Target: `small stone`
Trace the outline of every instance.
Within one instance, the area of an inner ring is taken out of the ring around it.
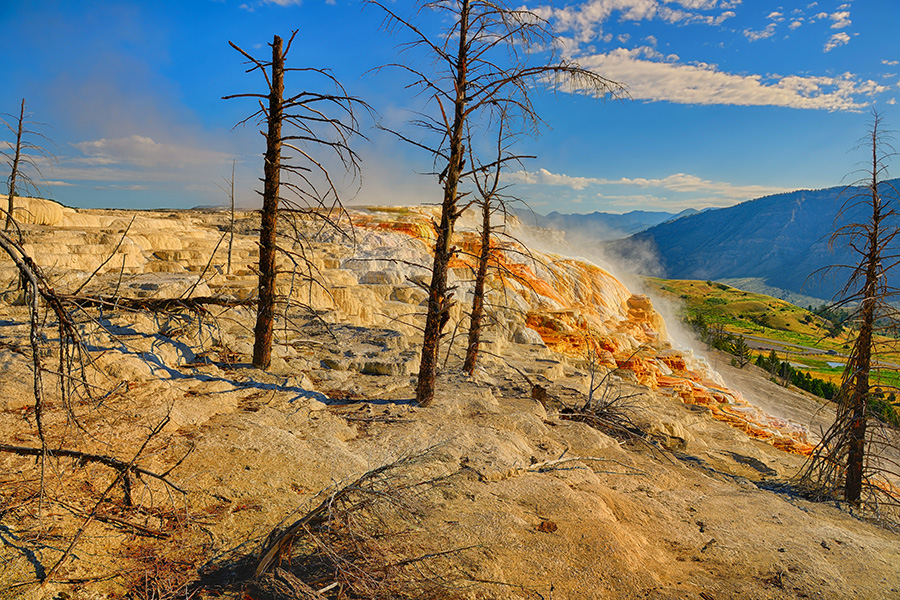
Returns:
[[[557,531],[558,527],[556,523],[551,520],[544,520],[537,526],[537,530],[544,533],[552,533]]]

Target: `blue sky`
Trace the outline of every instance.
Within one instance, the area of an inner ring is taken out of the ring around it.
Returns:
[[[631,99],[602,102],[574,93],[536,92],[535,105],[546,123],[539,137],[521,139],[518,152],[538,156],[506,176],[517,194],[539,212],[663,210],[725,206],[774,192],[838,185],[864,156],[850,150],[865,130],[873,106],[883,113],[887,125],[900,129],[900,37],[900,3],[895,0],[787,2],[756,0],[602,0],[557,2],[523,0],[524,5],[548,19],[560,34],[566,56],[627,87]],[[364,162],[362,185],[352,202],[368,204],[439,202],[441,192],[434,178],[417,174],[431,170],[431,159],[374,128],[377,123],[402,128],[416,102],[399,71],[371,71],[374,67],[397,60],[400,37],[383,32],[380,11],[350,0],[287,0],[73,1],[20,0],[0,3],[0,31],[15,32],[16,45],[6,45],[0,111],[13,113],[24,96],[33,119],[49,125],[40,130],[54,141],[58,164],[44,170],[49,196],[71,206],[141,208],[223,204],[228,200],[221,187],[236,161],[238,200],[245,207],[257,206],[264,140],[253,125],[233,127],[255,108],[246,100],[221,100],[222,95],[262,91],[258,76],[245,74],[242,58],[228,46],[228,40],[261,57],[275,33],[284,37],[299,29],[288,64],[330,68],[351,93],[368,101],[378,114],[364,117],[361,125],[368,138],[355,145]],[[298,75],[287,79],[288,93],[314,83]],[[389,3],[399,13],[412,14],[413,2]]]

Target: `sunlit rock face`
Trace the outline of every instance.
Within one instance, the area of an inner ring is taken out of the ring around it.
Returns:
[[[493,353],[503,353],[511,343],[541,344],[576,361],[592,360],[602,370],[616,369],[616,375],[678,397],[685,403],[706,406],[715,417],[787,451],[807,454],[811,449],[802,426],[775,419],[743,401],[739,393],[728,389],[708,364],[688,350],[672,349],[663,318],[655,311],[648,297],[634,294],[607,270],[591,263],[531,249],[506,237],[492,240],[492,255],[485,299],[490,311],[490,324],[483,334]],[[115,286],[121,295],[144,297],[179,296],[184,293],[252,298],[256,292],[257,214],[238,214],[238,231],[233,240],[231,270],[227,270],[227,213],[147,211],[75,210],[45,200],[19,199],[16,215],[21,224],[25,250],[49,273],[60,291],[73,291],[97,269],[92,285]],[[430,273],[436,214],[435,208],[359,208],[349,213],[355,227],[340,230],[302,219],[297,225],[304,239],[281,242],[287,252],[279,257],[279,293],[320,312],[325,319],[368,327],[388,327],[410,337],[418,335]],[[450,326],[460,333],[467,331],[466,310],[470,304],[480,240],[471,218],[461,222],[454,240],[457,251],[447,276],[456,301],[450,312]],[[0,284],[14,290],[16,277],[12,262],[0,259]]]

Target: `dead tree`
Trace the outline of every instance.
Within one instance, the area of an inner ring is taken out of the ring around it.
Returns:
[[[874,454],[877,444],[873,441],[870,429],[875,418],[871,410],[874,377],[878,368],[875,358],[885,348],[876,335],[882,327],[897,328],[897,310],[893,303],[898,290],[889,283],[891,272],[900,262],[895,243],[898,233],[896,205],[899,193],[887,179],[887,160],[894,154],[889,133],[884,130],[880,115],[874,112],[870,130],[860,144],[869,155],[860,179],[845,190],[847,196],[838,218],[852,214],[860,214],[862,219],[839,227],[832,236],[831,243],[846,243],[860,259],[856,265],[839,265],[835,268],[849,270],[849,277],[835,306],[852,308],[851,321],[857,334],[842,379],[835,422],[826,432],[801,474],[801,483],[820,497],[834,497],[842,493],[844,500],[859,505],[865,488],[878,493],[879,482],[873,479],[880,457]],[[900,469],[894,469],[893,475],[900,475]]]
[[[366,0],[385,12],[387,29],[402,31],[412,39],[403,45],[405,54],[424,55],[425,64],[434,65],[426,69],[417,68],[412,61],[387,65],[401,69],[412,77],[411,87],[419,90],[428,104],[414,123],[425,131],[430,140],[418,141],[395,131],[398,137],[431,153],[443,195],[434,251],[416,399],[423,406],[433,399],[440,339],[452,305],[452,293],[447,284],[449,264],[455,252],[452,240],[456,222],[468,206],[460,206],[465,169],[464,135],[470,130],[477,138],[501,107],[506,107],[513,131],[534,133],[540,120],[531,101],[531,91],[542,84],[557,88],[563,86],[598,97],[621,94],[622,86],[556,55],[557,39],[548,22],[528,10],[515,8],[509,0],[421,0],[414,15],[424,22],[426,12],[436,12],[447,26],[431,33],[377,0]]]
[[[498,212],[502,213],[505,223],[510,203],[519,200],[503,193],[508,186],[501,185],[500,177],[502,169],[508,162],[517,162],[530,157],[510,155],[509,146],[516,140],[505,130],[506,120],[501,114],[498,125],[496,159],[491,163],[472,170],[472,180],[477,191],[476,202],[481,211],[481,223],[479,233],[479,253],[477,260],[466,352],[462,371],[472,375],[478,358],[484,314],[484,299],[487,274],[492,257],[496,258],[491,246],[496,228],[492,224],[492,218]],[[474,165],[477,160],[473,155],[470,162]]]
[[[226,273],[231,276],[232,266],[233,247],[235,216],[235,163],[233,160],[231,176],[229,183],[230,217],[228,234],[229,234],[228,248],[227,265]]]
[[[55,160],[52,154],[42,145],[38,142],[37,138],[49,142],[48,138],[33,128],[44,124],[28,120],[25,112],[26,102],[23,97],[18,115],[4,114],[9,120],[0,117],[0,120],[15,137],[15,143],[10,145],[10,150],[2,153],[10,169],[10,173],[8,177],[8,197],[4,230],[8,231],[13,225],[14,215],[14,199],[19,190],[36,192],[38,187],[29,171],[33,171],[39,179],[43,179],[39,164],[39,160],[51,163]]]
[[[339,192],[324,162],[313,153],[320,151],[339,159],[344,168],[355,175],[358,171],[358,156],[349,146],[350,138],[360,133],[354,110],[366,104],[350,96],[328,70],[315,68],[285,68],[285,60],[297,31],[295,29],[284,48],[280,36],[273,36],[271,61],[258,60],[232,42],[231,46],[245,57],[251,65],[247,72],[261,71],[268,89],[266,94],[251,93],[230,95],[222,99],[256,98],[261,108],[241,122],[255,121],[266,124],[267,130],[259,132],[266,137],[262,217],[259,243],[260,251],[257,319],[252,363],[256,368],[266,369],[270,364],[275,315],[277,231],[279,203],[286,199],[281,195],[283,190],[290,191],[299,205],[312,211],[322,208],[342,210]],[[285,75],[290,72],[321,76],[336,89],[333,93],[303,91],[285,98]],[[298,156],[282,157],[283,148],[291,149]],[[282,129],[286,125],[292,130],[285,135]]]

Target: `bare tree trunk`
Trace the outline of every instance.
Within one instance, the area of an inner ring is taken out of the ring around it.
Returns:
[[[24,120],[25,99],[23,98],[21,102],[20,113],[18,120],[16,143],[12,169],[9,178],[9,192],[7,210],[7,214],[4,229],[5,231],[11,229],[13,222],[14,198],[16,191],[16,183],[20,162]]]
[[[469,0],[463,0],[460,12],[460,35],[456,71],[454,110],[454,118],[451,131],[450,153],[444,189],[440,223],[438,228],[429,294],[422,352],[416,391],[416,401],[423,406],[433,401],[439,346],[442,329],[449,318],[450,298],[447,293],[448,266],[453,254],[452,239],[455,223],[459,216],[457,209],[457,192],[464,162],[463,138],[465,121],[467,80]]]
[[[859,502],[861,495],[864,462],[865,456],[865,438],[867,422],[867,406],[869,395],[869,371],[871,355],[871,341],[872,325],[874,320],[870,306],[875,303],[867,299],[864,304],[869,305],[863,308],[863,320],[859,334],[860,352],[857,368],[859,372],[849,400],[852,413],[848,435],[848,453],[844,497],[847,502]]]
[[[282,39],[276,35],[273,42],[272,75],[271,89],[269,97],[268,117],[267,148],[265,158],[263,204],[259,245],[259,297],[253,357],[253,366],[264,369],[269,367],[271,359],[274,313],[276,274],[275,264],[277,215],[280,189],[281,155],[282,139],[281,131],[284,84],[284,61],[282,51]]]
[[[873,175],[870,187],[872,211],[871,226],[869,230],[868,251],[865,260],[865,276],[864,289],[860,312],[860,328],[857,343],[857,353],[856,360],[849,363],[848,367],[856,371],[850,375],[855,378],[848,408],[852,413],[848,435],[848,453],[844,495],[846,501],[858,502],[861,496],[865,454],[865,444],[868,402],[870,393],[869,376],[871,365],[873,335],[876,313],[879,263],[883,252],[880,227],[882,219],[882,208],[878,190],[877,122],[873,134],[872,152],[873,156]]]
[[[234,191],[235,181],[235,161],[233,161],[231,178],[230,183],[230,213],[229,236],[228,248],[227,267],[226,273],[230,275],[232,271],[232,258],[235,216],[235,195]]]
[[[481,249],[476,274],[468,337],[468,343],[463,370],[471,376],[474,371],[479,351],[483,314],[485,283],[490,255],[491,215],[491,204],[489,198],[484,198],[482,205]]]
[[[286,56],[298,31],[294,30],[286,43],[277,35],[272,39],[272,60],[258,60],[232,42],[228,43],[253,65],[247,72],[259,71],[266,81],[266,93],[246,93],[224,96],[223,99],[253,98],[260,108],[240,123],[254,120],[265,121],[267,129],[261,132],[266,138],[263,196],[259,245],[258,311],[254,333],[253,366],[263,369],[268,368],[271,362],[276,294],[277,221],[280,204],[297,208],[319,218],[340,232],[337,220],[332,220],[329,211],[337,209],[344,214],[339,192],[325,165],[303,146],[326,151],[339,159],[350,174],[358,174],[358,156],[349,146],[349,139],[359,133],[359,125],[354,112],[354,106],[369,107],[362,101],[350,95],[328,70],[309,67],[295,70],[322,77],[335,87],[334,93],[320,93],[309,90],[285,98],[285,71]],[[281,156],[284,146],[295,151],[292,161]],[[282,189],[295,195],[301,205],[282,197]],[[232,236],[234,225],[234,165],[232,175]],[[294,234],[302,239],[304,235],[295,228]],[[281,171],[288,173],[282,183]],[[328,116],[333,109],[339,116]]]

